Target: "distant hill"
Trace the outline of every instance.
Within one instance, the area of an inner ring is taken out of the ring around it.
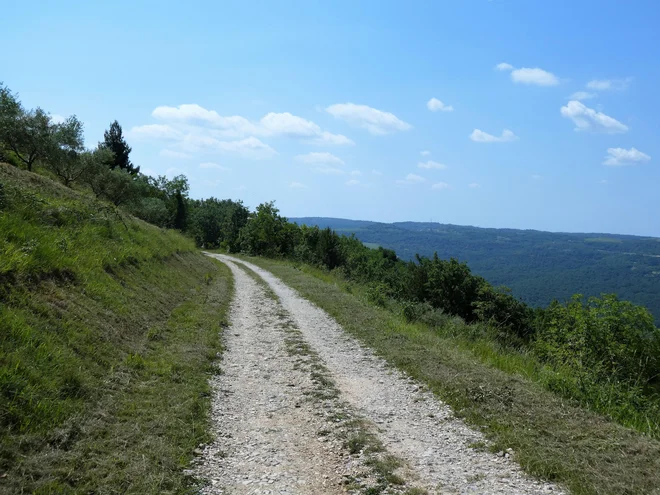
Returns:
[[[554,299],[565,300],[577,292],[588,296],[615,292],[619,297],[646,306],[660,322],[660,238],[594,233],[555,233],[531,230],[481,228],[425,222],[410,222],[384,223],[320,217],[290,218],[297,223],[331,228],[342,234],[353,234],[367,245],[394,249],[402,259],[412,259],[415,254],[430,256],[436,251],[441,258],[454,257],[467,262],[473,272],[482,276],[495,285],[505,285],[511,288],[514,294],[533,306],[544,306]]]

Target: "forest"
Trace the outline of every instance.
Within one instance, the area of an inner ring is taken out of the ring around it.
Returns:
[[[415,255],[432,256],[436,251],[441,259],[455,257],[468,263],[473,272],[483,277],[496,286],[504,285],[512,289],[512,294],[533,307],[548,306],[554,299],[565,302],[575,293],[591,296],[598,296],[603,293],[614,293],[619,297],[647,307],[655,317],[656,323],[660,322],[660,239],[601,233],[557,233],[527,230],[482,228],[435,223],[399,222],[391,224],[331,218],[292,218],[299,224],[328,227],[346,235],[352,234],[365,243],[395,250],[402,259],[414,259]]]

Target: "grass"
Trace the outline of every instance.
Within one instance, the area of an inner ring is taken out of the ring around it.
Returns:
[[[0,493],[195,493],[194,482],[184,473],[198,445],[208,440],[210,400],[208,379],[221,348],[219,336],[233,289],[229,269],[195,251],[192,243],[175,232],[158,229],[37,175],[0,165],[0,232],[0,423]]]
[[[273,273],[330,314],[350,333],[374,350],[387,361],[425,384],[452,407],[457,415],[484,432],[489,440],[488,448],[495,451],[513,449],[517,460],[527,472],[538,477],[563,484],[576,494],[627,494],[660,493],[660,442],[616,423],[546,389],[543,384],[535,380],[534,369],[523,355],[507,354],[483,342],[472,345],[454,334],[449,320],[446,328],[436,329],[420,323],[408,323],[400,315],[368,303],[364,297],[356,297],[363,289],[345,282],[333,274],[307,267],[301,269],[291,263],[255,258],[245,258]]]

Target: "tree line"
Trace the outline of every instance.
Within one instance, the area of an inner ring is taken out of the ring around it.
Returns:
[[[446,317],[459,318],[504,346],[532,354],[543,365],[570,373],[574,380],[573,395],[591,401],[600,399],[587,396],[598,386],[607,386],[623,405],[641,410],[654,409],[660,417],[660,333],[647,309],[609,295],[585,300],[579,294],[565,304],[555,301],[546,308],[532,308],[516,298],[504,287],[495,287],[483,278],[473,274],[467,264],[452,258],[416,256],[411,262],[400,259],[392,249],[370,249],[353,236],[341,236],[332,230],[291,223],[279,211],[273,202],[260,203],[253,212],[240,201],[211,198],[198,200],[189,198],[189,183],[183,174],[172,179],[145,175],[130,160],[131,148],[126,142],[118,121],[113,122],[95,149],[84,149],[82,124],[74,115],[57,124],[43,109],[25,110],[14,93],[0,83],[0,158],[13,165],[51,175],[67,186],[85,190],[146,221],[164,228],[175,228],[192,237],[199,247],[260,256],[284,258],[334,271],[347,281],[365,286],[368,299],[374,304],[398,308],[407,320],[425,322],[432,325],[447,321]]]

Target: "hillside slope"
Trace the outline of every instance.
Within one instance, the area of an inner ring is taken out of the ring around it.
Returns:
[[[415,254],[430,256],[436,251],[441,258],[454,257],[467,262],[474,273],[482,276],[495,285],[507,285],[515,295],[533,306],[545,306],[554,299],[565,301],[575,293],[598,296],[602,293],[616,293],[619,297],[647,307],[654,314],[656,321],[660,321],[660,300],[657,296],[660,292],[660,239],[610,234],[589,234],[555,233],[527,230],[505,229],[490,229],[434,223],[402,222],[392,224],[331,218],[304,217],[290,219],[298,223],[331,228],[342,234],[355,234],[361,241],[395,250],[402,259],[412,259]]]
[[[191,482],[182,474],[198,444],[207,438],[208,390],[207,373],[220,348],[219,334],[232,289],[228,270],[198,253],[191,242],[175,232],[159,229],[126,215],[115,208],[41,177],[0,163],[0,399],[0,493],[180,493],[188,490]]]

